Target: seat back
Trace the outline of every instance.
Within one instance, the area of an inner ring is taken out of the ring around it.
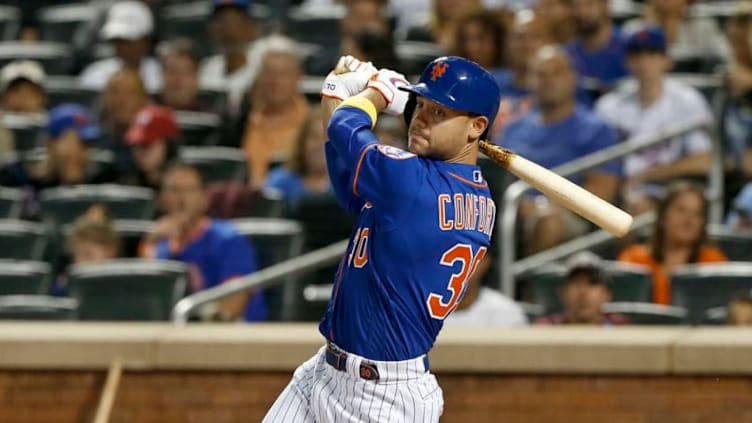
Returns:
[[[23,206],[23,194],[22,190],[0,186],[0,219],[17,219],[21,217]]]
[[[611,278],[612,300],[616,302],[652,302],[653,283],[652,277],[648,269],[642,266],[612,261],[604,261],[605,273]],[[563,307],[559,300],[559,291],[566,277],[566,268],[558,263],[540,268],[526,275],[531,303],[543,305],[547,314],[560,312]]]
[[[707,310],[714,307],[726,306],[734,297],[742,293],[748,295],[752,290],[752,263],[740,262],[729,262],[725,263],[687,265],[676,269],[671,276],[672,304],[685,308],[689,311],[688,322],[694,324],[701,324]]]
[[[681,307],[668,306],[651,303],[637,302],[613,302],[603,305],[603,313],[612,313],[624,315],[628,319],[631,324],[640,325],[678,325],[684,323],[688,314],[687,310]]]
[[[29,114],[4,113],[0,118],[0,124],[5,128],[9,129],[13,134],[15,151],[22,154],[29,152],[36,148],[44,146],[45,140],[45,133],[46,117],[42,115]]]
[[[80,3],[57,5],[44,7],[39,9],[36,15],[38,20],[41,39],[47,41],[73,40],[76,33],[81,25],[94,20],[97,16],[97,9],[89,3],[83,1]]]
[[[17,38],[17,35],[20,28],[20,24],[21,14],[18,8],[8,5],[0,5],[0,39],[5,40],[13,40]]]
[[[76,300],[69,298],[62,298],[43,295],[5,295],[0,297],[0,320],[74,320],[76,315],[78,304]]]
[[[0,43],[0,68],[11,62],[17,60],[33,60],[39,62],[47,74],[52,75],[69,73],[73,65],[73,56],[71,47],[65,43],[45,41],[32,43],[17,41],[4,41]]]
[[[91,109],[95,108],[100,92],[97,90],[81,86],[76,77],[66,76],[48,76],[45,82],[45,87],[48,97],[48,106],[53,107],[65,103],[75,103],[83,105]]]
[[[48,242],[48,228],[42,224],[13,219],[0,219],[0,259],[39,260],[43,259]]]
[[[218,115],[211,113],[184,111],[176,111],[175,116],[181,135],[181,145],[186,146],[208,146],[216,144],[216,138],[219,134],[220,119]]]
[[[50,288],[52,275],[51,270],[51,266],[47,263],[39,261],[0,259],[0,295],[18,295],[22,294],[29,295],[44,295],[48,293]]]
[[[179,37],[186,37],[191,39],[199,57],[208,57],[212,52],[212,45],[209,36],[209,28],[207,24],[211,19],[212,7],[210,2],[204,1],[185,1],[178,4],[168,5],[162,9],[161,15],[160,36],[161,39],[171,39]]]
[[[106,207],[114,219],[152,219],[155,209],[155,194],[151,189],[139,187],[110,184],[101,184],[97,185],[85,185],[63,186],[42,190],[40,194],[41,212],[44,220],[60,224],[64,224],[72,222],[94,204],[101,204]]]
[[[735,231],[727,226],[714,224],[708,226],[708,239],[716,243],[731,261],[752,261],[752,234],[744,232]]]
[[[235,181],[244,182],[247,178],[248,165],[246,160],[244,151],[236,148],[213,146],[206,146],[202,147],[182,147],[179,152],[181,160],[197,168],[201,174],[205,183],[229,181]]]
[[[78,318],[82,320],[149,321],[164,321],[169,320],[172,307],[185,295],[188,283],[188,271],[186,265],[180,262],[133,259],[119,259],[100,263],[71,266],[69,273],[69,296],[79,301]]]
[[[292,220],[271,218],[246,218],[231,220],[238,231],[249,239],[254,246],[261,269],[296,257],[301,254],[303,245],[303,229],[300,223]],[[296,312],[301,302],[302,288],[296,277],[290,277],[285,280],[284,284],[265,289],[264,293],[269,313],[269,320],[283,320],[288,321],[297,319]]]

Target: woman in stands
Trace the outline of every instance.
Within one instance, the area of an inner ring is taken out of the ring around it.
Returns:
[[[682,265],[696,263],[724,262],[728,259],[720,249],[708,244],[706,234],[706,229],[708,205],[702,187],[685,181],[679,181],[670,185],[664,198],[659,205],[651,239],[647,243],[629,246],[619,255],[619,261],[644,265],[650,268],[653,276],[655,303],[667,305],[671,303],[670,275],[673,270]]]

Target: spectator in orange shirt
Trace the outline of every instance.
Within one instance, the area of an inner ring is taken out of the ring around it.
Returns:
[[[671,302],[670,273],[679,266],[694,263],[724,262],[728,259],[721,250],[708,244],[706,239],[707,205],[702,187],[683,181],[672,183],[668,189],[666,195],[659,205],[651,239],[647,244],[632,245],[624,250],[619,257],[619,261],[645,265],[651,269],[654,285],[654,303],[669,305]]]

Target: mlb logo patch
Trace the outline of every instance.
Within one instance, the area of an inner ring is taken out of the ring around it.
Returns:
[[[482,183],[483,181],[483,179],[482,174],[480,170],[474,170],[473,173],[473,181],[477,183]]]

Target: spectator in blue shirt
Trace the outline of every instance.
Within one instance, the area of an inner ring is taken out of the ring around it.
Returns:
[[[528,115],[512,123],[505,132],[500,144],[548,168],[555,167],[616,144],[617,140],[615,131],[589,111],[577,105],[575,97],[576,76],[568,55],[561,47],[545,46],[539,50],[532,62],[530,82],[536,106]],[[520,214],[528,230],[526,234],[526,247],[529,253],[541,251],[554,246],[563,241],[585,233],[591,228],[585,221],[565,210],[548,203],[544,196],[526,198],[521,205]],[[585,173],[572,180],[607,201],[613,201],[618,189],[621,170],[620,163],[613,162]]]
[[[157,221],[155,228],[142,245],[142,255],[149,257],[182,261],[189,265],[191,290],[195,292],[213,287],[231,279],[249,274],[257,270],[256,254],[249,240],[242,236],[229,222],[211,219],[207,216],[208,200],[200,173],[192,166],[180,163],[173,165],[164,173],[160,201],[166,214]],[[221,320],[234,320],[242,318],[248,321],[261,321],[266,319],[267,311],[262,292],[250,293],[241,293],[219,302],[218,313]]]
[[[613,25],[610,16],[608,0],[573,0],[573,10],[577,39],[565,47],[572,58],[579,77],[579,85],[590,95],[584,99],[590,107],[601,94],[611,89],[617,81],[627,76],[628,72],[626,66],[625,39],[619,29]]]
[[[327,170],[324,146],[326,139],[326,135],[321,124],[321,109],[311,110],[295,143],[289,159],[286,165],[276,167],[269,172],[266,181],[266,187],[277,189],[281,192],[288,209],[293,209],[297,206],[301,199],[310,194],[316,194],[330,191],[330,184]]]

